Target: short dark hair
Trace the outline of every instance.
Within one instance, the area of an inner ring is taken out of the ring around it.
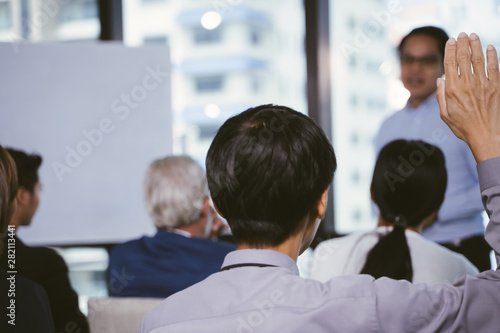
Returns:
[[[311,118],[288,107],[269,104],[251,108],[227,120],[219,129],[209,149],[206,160],[207,180],[213,201],[219,212],[227,219],[236,242],[259,246],[275,246],[282,243],[299,229],[301,221],[314,206],[331,183],[336,169],[336,157],[332,146],[322,130]]]
[[[444,59],[444,52],[446,43],[449,38],[446,32],[442,29],[437,27],[431,26],[425,26],[423,27],[415,28],[408,34],[403,38],[399,45],[398,50],[400,56],[402,55],[403,49],[406,43],[410,37],[418,35],[422,35],[430,37],[436,40],[437,44],[438,50],[441,56],[441,59]]]
[[[29,191],[33,193],[34,188],[39,179],[38,174],[38,170],[42,162],[42,157],[38,155],[34,154],[29,155],[22,151],[10,148],[7,148],[7,150],[14,160],[16,164],[17,169],[18,181],[18,186],[24,188]]]
[[[410,255],[405,234],[405,226],[418,227],[426,218],[439,209],[444,199],[447,182],[447,175],[444,156],[441,150],[437,147],[419,140],[413,141],[397,140],[389,143],[382,148],[377,159],[372,180],[371,190],[373,199],[379,208],[382,218],[389,223],[394,223],[394,230],[387,235],[382,237],[369,253],[365,264],[361,272],[376,277],[386,276],[395,279],[405,279],[412,281],[413,274]]]

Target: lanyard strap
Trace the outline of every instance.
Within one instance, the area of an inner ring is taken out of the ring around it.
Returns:
[[[251,266],[256,267],[278,267],[278,266],[266,264],[254,263],[243,263],[241,264],[236,264],[223,267],[220,271],[230,270],[231,269],[235,268]]]

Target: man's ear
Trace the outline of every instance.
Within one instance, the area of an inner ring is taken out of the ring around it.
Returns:
[[[26,188],[22,187],[18,187],[18,189],[16,197],[18,205],[27,205],[30,199],[30,196],[31,194]]]
[[[317,206],[318,218],[322,220],[323,219],[324,219],[327,207],[329,186],[322,194],[319,200],[318,201]]]
[[[207,216],[210,211],[210,201],[209,197],[206,197],[203,202],[202,208],[202,212],[203,216]]]

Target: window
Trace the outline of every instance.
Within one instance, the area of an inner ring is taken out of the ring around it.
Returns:
[[[95,0],[80,0],[78,1],[71,1],[66,4],[62,9],[62,16],[61,20],[64,22],[75,21],[96,18],[98,15],[98,11],[97,4]]]
[[[250,35],[250,43],[253,45],[259,45],[261,41],[261,35],[260,30],[254,27],[251,27],[249,37]]]
[[[213,138],[215,135],[219,127],[220,126],[212,126],[209,125],[205,126],[200,126],[200,133],[199,131],[200,138]]]
[[[159,44],[163,45],[168,44],[168,40],[167,36],[163,35],[153,35],[149,36],[145,36],[143,39],[143,44]]]
[[[199,28],[194,31],[194,42],[197,44],[205,44],[216,43],[221,41],[221,28],[217,28],[213,30],[208,30],[204,28]]]
[[[12,24],[11,12],[10,3],[7,1],[0,1],[0,30],[7,29],[11,28]]]
[[[195,78],[195,88],[197,93],[211,93],[221,91],[223,88],[223,80],[224,80],[223,76],[211,76],[209,77],[201,77]]]

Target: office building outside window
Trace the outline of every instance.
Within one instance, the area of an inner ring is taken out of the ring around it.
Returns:
[[[191,155],[204,165],[205,155],[218,127],[229,117],[250,107],[270,103],[287,105],[307,114],[307,103],[305,90],[306,80],[306,68],[304,44],[305,32],[304,7],[301,0],[264,0],[242,1],[183,0],[155,1],[123,0],[124,22],[124,44],[131,46],[139,46],[146,36],[164,35],[168,38],[171,54],[172,68],[172,106],[174,118],[174,153]]]

